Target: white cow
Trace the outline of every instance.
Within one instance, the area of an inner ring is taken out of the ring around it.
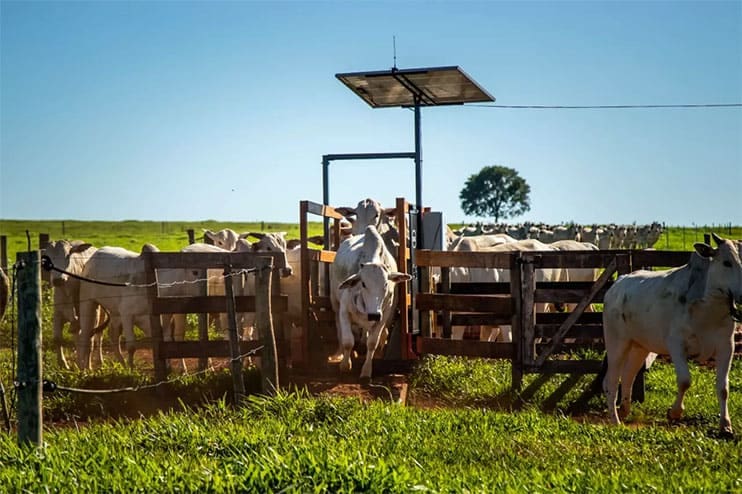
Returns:
[[[456,268],[451,270],[451,282],[510,282],[510,270],[495,268]],[[535,239],[527,239],[515,241],[509,241],[489,246],[484,246],[477,244],[470,245],[475,252],[501,252],[524,251],[549,251],[555,249]],[[487,341],[494,341],[497,337],[507,342],[512,341],[511,327],[507,325],[496,327],[490,327],[486,326],[480,327],[480,339]],[[562,281],[564,277],[564,270],[557,268],[536,269],[536,282],[545,282]],[[461,339],[466,328],[460,327],[452,327],[452,339]],[[545,312],[549,310],[549,304],[536,304],[536,312]]]
[[[50,279],[53,289],[54,308],[53,317],[53,347],[57,357],[58,364],[65,369],[69,368],[62,346],[63,329],[65,324],[69,323],[71,333],[77,337],[80,328],[79,321],[80,286],[81,281],[67,274],[52,269],[50,273]],[[45,248],[45,255],[48,256],[53,266],[58,269],[76,275],[81,275],[88,259],[97,249],[90,244],[79,241],[58,240],[50,242]],[[102,329],[108,322],[103,311],[97,308],[96,313],[96,326],[92,339],[92,346],[98,350],[94,352],[100,364],[102,360]]]
[[[0,320],[1,322],[5,313],[8,303],[10,295],[10,284],[9,279],[0,267]]]
[[[630,413],[631,389],[635,376],[650,352],[671,356],[676,371],[678,390],[677,397],[668,414],[670,419],[677,420],[682,417],[684,396],[691,384],[687,358],[695,358],[700,361],[715,360],[717,369],[716,388],[720,409],[720,428],[724,434],[733,434],[727,404],[729,389],[728,377],[734,346],[734,319],[741,316],[734,303],[742,303],[742,263],[740,259],[740,243],[714,236],[717,248],[697,242],[689,263],[681,267],[665,271],[638,271],[620,278],[607,292],[604,299],[604,335],[607,354],[607,373],[603,382],[610,418],[617,424]],[[616,410],[616,400],[620,377],[622,396],[620,408]]]
[[[355,208],[347,207],[342,207],[336,208],[336,211],[344,215],[346,219],[352,223],[351,235],[356,235],[363,234],[369,225],[373,225],[384,240],[386,246],[393,255],[397,256],[397,249],[400,241],[398,228],[394,225],[395,212],[395,208],[386,208],[382,207],[381,203],[368,197],[367,199],[361,200]]]
[[[238,234],[233,230],[226,228],[214,233],[210,230],[204,230],[204,239],[209,239],[212,243],[214,245],[228,251],[232,251],[236,248],[237,242],[240,238],[245,238],[247,234]]]
[[[410,280],[410,275],[397,272],[397,265],[375,226],[369,225],[363,234],[354,236],[342,242],[338,249],[334,262],[330,265],[331,302],[335,314],[342,359],[340,363],[340,371],[347,372],[351,370],[351,354],[355,341],[353,326],[361,330],[361,339],[365,336],[367,348],[365,361],[360,374],[362,380],[370,380],[372,372],[372,359],[379,345],[386,338],[387,326],[395,312],[397,297],[396,284]]]
[[[144,260],[141,255],[118,247],[103,247],[91,255],[83,269],[83,277],[110,283],[127,283],[131,286],[109,286],[85,282],[80,285],[80,331],[77,342],[77,352],[78,366],[82,369],[88,369],[90,365],[90,340],[95,328],[95,312],[98,305],[102,305],[111,317],[111,327],[120,326],[124,334],[129,355],[128,365],[133,366],[133,356],[135,348],[135,338],[133,329],[135,324],[151,336],[149,304],[144,284],[146,280]]]
[[[598,276],[598,268],[568,268],[562,270],[562,275],[560,281],[589,282],[594,282]],[[580,242],[572,240],[563,240],[549,244],[550,247],[559,251],[593,251],[600,250],[596,245],[589,242]],[[567,311],[573,311],[577,304],[564,304]],[[589,305],[586,311],[591,312],[593,311],[592,305]]]

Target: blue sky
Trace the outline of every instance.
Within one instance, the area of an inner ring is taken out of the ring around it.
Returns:
[[[0,217],[8,219],[298,221],[298,201],[322,199],[321,160],[323,153],[413,151],[413,112],[405,109],[372,109],[335,79],[335,73],[387,69],[393,65],[392,39],[395,35],[399,68],[459,65],[503,105],[588,105],[742,103],[742,2],[377,2],[1,2],[0,7]],[[451,222],[467,221],[457,197],[468,176],[493,163],[514,168],[531,184],[531,211],[510,221],[647,223],[656,220],[674,224],[742,223],[742,109],[531,110],[458,106],[422,109],[423,201]],[[331,203],[340,207],[371,196],[390,206],[398,195],[414,200],[414,167],[409,161],[348,162],[331,167]]]

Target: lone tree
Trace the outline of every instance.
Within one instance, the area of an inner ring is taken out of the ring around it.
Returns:
[[[463,211],[468,215],[473,215],[479,217],[493,217],[496,224],[502,219],[520,215],[530,210],[530,201],[529,197],[530,187],[517,171],[511,168],[496,165],[483,167],[478,173],[469,177],[459,195]]]

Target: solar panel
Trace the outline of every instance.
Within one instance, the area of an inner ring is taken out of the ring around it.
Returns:
[[[364,72],[336,74],[336,77],[372,107],[376,108],[389,107],[408,107],[417,104],[421,106],[433,106],[483,102],[494,102],[495,98],[482,88],[461,69],[457,66],[409,69],[391,69],[387,71]]]

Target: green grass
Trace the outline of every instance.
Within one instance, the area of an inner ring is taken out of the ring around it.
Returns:
[[[714,424],[696,421],[678,426],[652,423],[615,427],[597,423],[583,423],[559,414],[546,414],[533,407],[512,414],[481,407],[422,409],[377,402],[365,405],[355,399],[311,398],[300,392],[267,399],[253,396],[242,410],[232,410],[221,401],[202,410],[167,414],[139,420],[99,423],[80,428],[51,428],[44,432],[45,447],[39,450],[19,448],[12,437],[0,435],[0,488],[6,492],[37,491],[43,486],[62,492],[163,492],[400,492],[421,491],[444,492],[645,492],[649,491],[734,492],[742,489],[741,447],[739,441],[723,441],[706,432]],[[671,370],[661,364],[649,382],[671,380]],[[739,425],[740,411],[736,404],[733,420]],[[488,366],[484,361],[471,361],[471,366]],[[434,366],[448,365],[442,358]],[[707,395],[702,401],[716,401]]]
[[[50,240],[69,239],[77,239],[89,242],[97,247],[108,246],[117,246],[138,252],[144,243],[151,243],[163,251],[178,251],[188,244],[188,229],[193,229],[197,241],[202,241],[203,230],[217,231],[224,228],[231,228],[238,232],[260,231],[271,232],[286,231],[288,238],[299,238],[299,225],[295,223],[253,222],[220,222],[211,220],[188,222],[126,221],[91,221],[61,220],[57,221],[45,220],[0,220],[0,236],[7,236],[8,264],[15,262],[17,252],[27,251],[29,240],[25,231],[29,231],[31,250],[39,248],[39,233],[48,233]],[[309,236],[321,234],[322,224],[318,222],[309,222]]]
[[[675,376],[672,366],[659,360],[646,376],[647,401],[635,405],[625,427],[606,425],[603,397],[594,397],[578,414],[567,411],[576,397],[591,382],[588,375],[560,400],[549,399],[566,377],[552,377],[541,384],[521,407],[510,399],[510,362],[429,356],[421,361],[410,378],[410,407],[380,402],[365,404],[350,398],[309,397],[306,392],[284,393],[271,400],[252,396],[244,408],[236,411],[229,406],[231,381],[226,371],[186,378],[151,392],[90,399],[58,392],[44,398],[44,447],[36,449],[18,447],[15,436],[0,432],[0,492],[327,492],[548,492],[649,492],[742,492],[742,361],[735,360],[730,377],[730,415],[739,435],[731,441],[718,437],[718,408],[714,387],[715,371],[698,365],[691,365],[693,384],[686,398],[686,419],[671,426],[664,417],[675,395]],[[239,231],[259,230],[260,224],[176,223],[140,222],[65,222],[65,237],[85,239],[99,245],[120,245],[136,251],[145,242],[154,243],[164,250],[177,250],[188,242],[184,230],[229,226]],[[82,373],[60,370],[48,349],[44,354],[44,377],[75,388],[135,386],[153,381],[148,372],[109,364],[97,371]],[[0,220],[0,235],[7,235],[17,251],[25,249],[25,228],[32,230],[32,245],[40,231],[50,233],[52,239],[61,238],[61,222],[9,222]],[[0,382],[10,389],[12,317],[0,323]],[[656,247],[688,251],[695,240],[686,228],[686,249],[682,249],[682,230],[671,229]],[[43,340],[50,343],[51,313],[50,291],[43,290]],[[250,368],[244,373],[250,390],[258,389],[258,374]],[[297,237],[295,225],[265,225]],[[742,238],[742,228],[737,227],[725,237]],[[526,376],[524,387],[532,386],[537,376]]]

